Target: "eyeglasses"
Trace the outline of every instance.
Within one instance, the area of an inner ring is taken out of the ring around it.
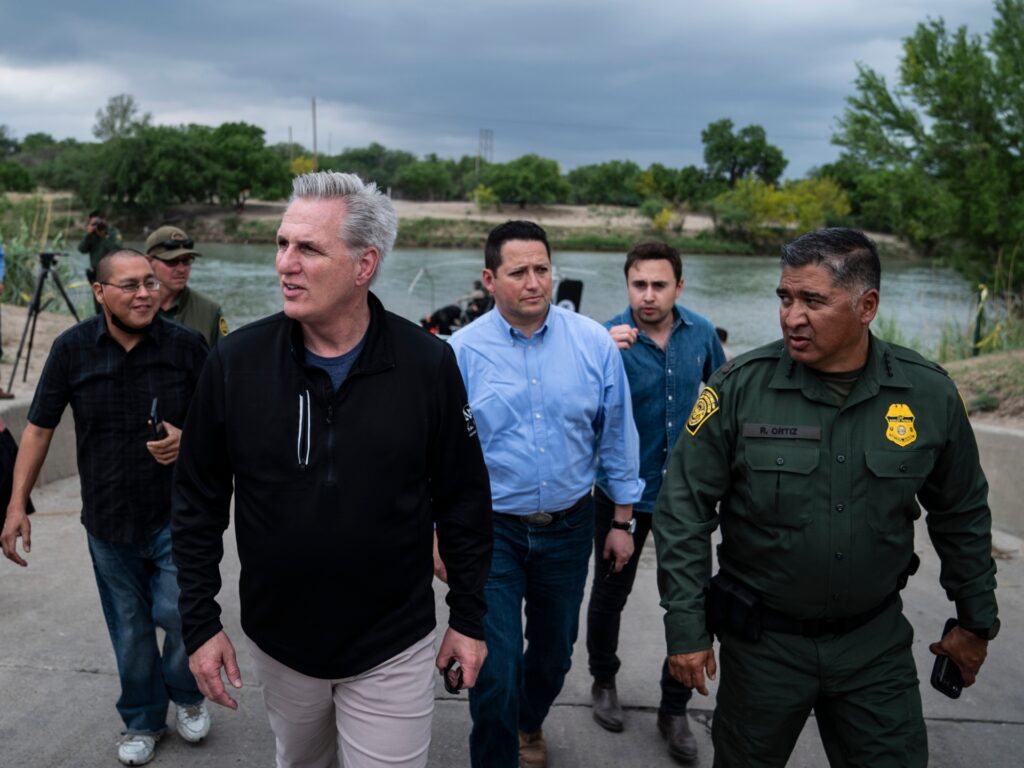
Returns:
[[[146,291],[150,293],[155,293],[160,289],[161,285],[160,281],[153,279],[148,279],[142,282],[134,281],[117,284],[97,281],[102,285],[115,287],[127,294],[136,294],[141,287],[145,287]]]
[[[164,259],[160,259],[161,262],[167,266],[172,267],[176,267],[180,265],[191,266],[195,258],[196,257],[190,255],[188,256],[183,256],[168,260]]]
[[[193,239],[171,239],[152,245],[149,249],[150,256],[154,254],[150,253],[156,248],[160,247],[167,251],[177,250],[183,248],[192,248],[194,244]]]

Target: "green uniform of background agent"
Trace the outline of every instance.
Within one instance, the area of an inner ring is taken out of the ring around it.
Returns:
[[[220,338],[228,334],[228,328],[219,305],[207,296],[186,286],[178,295],[169,309],[160,311],[166,316],[188,327],[196,330],[206,338],[208,346],[212,349]]]
[[[108,254],[121,249],[123,245],[118,231],[113,227],[108,227],[107,235],[101,235],[97,233],[87,233],[79,243],[77,247],[78,251],[89,256],[90,269],[95,271],[100,260]]]
[[[940,582],[956,605],[961,626],[990,627],[997,618],[987,488],[967,414],[954,385],[941,369],[912,351],[871,338],[867,366],[842,406],[811,370],[792,361],[780,340],[739,357],[712,376],[673,452],[653,519],[669,655],[711,648],[704,617],[704,590],[710,574],[709,537],[721,518],[720,567],[758,593],[767,607],[798,619],[849,617],[871,610],[892,594],[913,553],[913,521],[921,515],[915,496],[928,512],[927,527],[942,564]],[[766,631],[759,642],[746,642],[727,632],[721,646],[721,673],[713,731],[717,765],[784,765],[812,706],[832,765],[909,766],[927,763],[927,747],[916,672],[910,649],[913,633],[897,602],[848,634],[814,638]]]

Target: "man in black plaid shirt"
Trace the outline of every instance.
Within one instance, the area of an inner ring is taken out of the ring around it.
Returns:
[[[171,556],[169,519],[173,465],[178,455],[180,431],[208,349],[199,333],[158,316],[160,286],[145,255],[123,249],[101,259],[92,291],[104,314],[85,320],[59,336],[53,344],[33,399],[14,472],[12,498],[0,541],[5,557],[22,566],[27,564],[15,547],[20,536],[25,554],[31,552],[31,529],[25,506],[63,412],[69,403],[74,417],[83,506],[82,514],[101,602],[116,658],[122,690],[117,707],[125,726],[117,757],[127,765],[140,765],[152,759],[156,741],[165,733],[169,699],[176,703],[177,732],[187,741],[200,742],[210,730],[204,699],[191,675],[181,633],[176,572]],[[156,626],[166,631],[162,656],[157,646]],[[158,426],[148,421],[155,401],[162,419]]]

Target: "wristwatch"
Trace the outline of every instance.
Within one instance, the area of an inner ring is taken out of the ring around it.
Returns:
[[[613,519],[611,523],[611,528],[621,530],[627,531],[630,535],[634,534],[636,527],[636,519],[632,518],[627,522],[620,522]]]
[[[995,639],[999,632],[1001,625],[999,619],[996,619],[993,624],[986,628],[978,628],[962,627],[967,631],[984,640],[989,641]]]

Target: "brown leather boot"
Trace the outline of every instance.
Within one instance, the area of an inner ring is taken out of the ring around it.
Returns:
[[[697,743],[690,729],[687,714],[677,715],[664,714],[659,711],[657,719],[658,730],[668,742],[668,753],[676,760],[685,763],[692,763],[696,761],[698,753]]]
[[[519,731],[519,756],[521,768],[547,768],[547,746],[541,729],[537,731],[530,733]]]

